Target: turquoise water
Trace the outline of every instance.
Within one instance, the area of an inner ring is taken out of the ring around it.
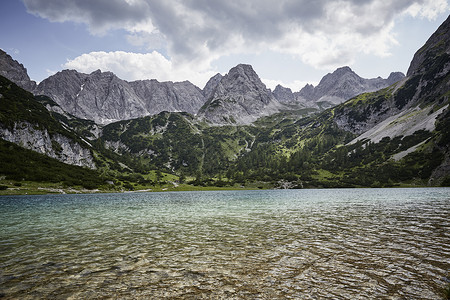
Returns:
[[[145,299],[177,298],[186,299],[286,299],[438,299],[450,276],[450,188],[431,188],[427,189],[362,189],[243,191],[67,195],[0,197],[0,299],[85,299],[100,298]]]

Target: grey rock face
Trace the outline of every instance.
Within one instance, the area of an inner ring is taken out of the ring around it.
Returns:
[[[88,75],[72,70],[64,70],[46,79],[40,83],[34,93],[48,96],[61,106],[64,110],[73,115],[85,119],[89,119],[101,124],[123,119],[136,117],[148,114],[141,99],[137,96],[132,88],[127,82],[120,79],[111,72],[104,72],[96,71]]]
[[[302,106],[310,107],[321,103],[324,108],[339,104],[353,97],[362,93],[375,91],[387,87],[404,78],[404,74],[400,72],[393,72],[386,80],[380,77],[371,79],[365,79],[359,76],[352,70],[348,67],[342,67],[331,73],[325,75],[317,86],[307,85],[300,91],[292,94],[285,90],[280,94],[280,88],[274,90],[274,96],[281,102],[295,103]]]
[[[223,77],[219,72],[218,74],[217,74],[211,78],[209,80],[206,84],[203,90],[203,94],[206,100],[210,98],[212,95],[215,89]]]
[[[65,136],[58,134],[50,135],[45,128],[44,130],[35,129],[33,125],[27,122],[18,122],[20,123],[15,123],[13,129],[4,128],[0,127],[0,138],[26,148],[46,155],[68,164],[96,169],[92,154],[90,150],[84,147]]]
[[[197,87],[188,81],[178,82],[159,82],[156,80],[144,80],[142,81],[138,81],[130,82],[130,86],[132,87],[136,94],[142,101],[147,112],[147,115],[152,115],[157,114],[163,111],[174,112],[187,112],[193,114],[197,113],[200,107],[204,104],[205,100],[201,90]]]
[[[0,49],[0,75],[4,76],[15,83],[19,86],[28,91],[32,92],[36,86],[35,82],[30,80],[29,76],[28,76],[26,68],[21,64],[15,60],[9,55],[7,53]]]
[[[155,114],[164,111],[183,111],[195,114],[203,104],[205,100],[201,90],[190,82],[159,82],[155,80],[149,80],[129,82],[122,80],[110,72],[96,71],[90,74],[85,74],[72,70],[64,70],[42,81],[36,89],[35,93],[49,96],[67,112],[77,117],[92,120],[100,124],[105,124],[120,120],[130,119]]]
[[[339,104],[359,94],[367,92],[372,92],[380,89],[389,86],[389,81],[380,77],[371,79],[365,79],[359,76],[352,70],[348,67],[342,67],[330,74],[325,75],[318,85],[314,90],[311,101],[328,101],[334,104]],[[405,77],[400,75],[402,73],[397,73],[391,79],[398,77]]]
[[[216,125],[231,124],[248,124],[254,121],[260,117],[269,115],[280,111],[283,106],[277,101],[270,91],[263,83],[250,65],[240,64],[230,70],[228,74],[224,76],[216,86],[210,97],[198,113],[199,117],[207,120]]]
[[[296,100],[296,98],[294,94],[290,88],[286,88],[278,84],[274,90],[273,93],[274,97],[281,103],[291,104],[292,103]]]
[[[386,80],[387,86],[389,86],[405,78],[405,75],[401,72],[391,72],[389,76]]]
[[[311,84],[306,84],[298,93],[299,96],[305,99],[313,99],[314,95],[314,89],[315,89],[313,85]]]

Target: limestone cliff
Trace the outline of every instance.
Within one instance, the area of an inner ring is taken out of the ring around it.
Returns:
[[[162,111],[183,111],[195,114],[204,102],[204,97],[200,89],[188,81],[180,82],[159,82],[155,80],[147,80],[128,82],[121,79],[111,72],[102,72],[98,70],[90,74],[85,74],[72,70],[63,70],[41,82],[35,90],[35,94],[49,96],[67,112],[80,118],[92,120],[100,124],[106,124],[116,121],[157,114]]]
[[[16,144],[25,148],[31,150],[41,153],[65,163],[85,167],[92,169],[96,169],[92,154],[90,150],[82,146],[78,143],[61,134],[56,134],[50,135],[46,129],[38,129],[38,127],[27,122],[19,122],[14,124],[13,128],[0,127],[0,138]]]

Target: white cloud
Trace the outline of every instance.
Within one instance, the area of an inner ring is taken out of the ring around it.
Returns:
[[[422,5],[419,3],[414,3],[404,12],[414,17],[420,16],[418,17],[426,18],[430,20],[434,20],[439,14],[448,11],[449,5],[446,0],[426,0]]]
[[[101,35],[112,29],[125,29],[134,32],[146,27],[146,31],[151,31],[155,29],[152,24],[151,20],[148,16],[149,11],[149,7],[145,1],[139,0],[126,1],[118,0],[110,0],[106,1],[98,0],[85,0],[71,1],[49,0],[23,0],[28,12],[43,18],[45,18],[53,22],[68,22],[84,23],[88,25],[92,34]]]
[[[93,64],[103,64],[127,74],[131,77],[141,73],[153,75],[158,78],[177,78],[181,74],[193,74],[198,71],[197,79],[210,70],[211,63],[223,55],[256,53],[262,49],[293,55],[299,58],[305,63],[317,69],[328,69],[351,64],[362,54],[369,54],[381,57],[389,56],[392,48],[397,44],[394,31],[396,19],[404,15],[431,19],[450,10],[447,0],[275,0],[197,0],[193,1],[177,0],[170,1],[150,0],[111,0],[107,1],[93,0],[68,1],[54,0],[23,0],[29,12],[55,22],[71,21],[87,24],[92,34],[101,34],[113,29],[125,29],[128,33],[127,42],[143,49],[164,49],[172,60],[162,60],[153,52],[144,57],[137,54],[120,55],[119,59],[126,59],[128,64],[122,65],[110,61],[119,52],[111,52],[107,54],[90,53],[75,59],[67,65],[90,58]],[[159,66],[159,70],[143,71],[130,69],[140,66],[131,64],[137,57],[151,66]]]
[[[98,69],[105,71],[111,71],[121,78],[130,81],[146,79],[156,79],[160,81],[183,81],[187,79],[201,88],[206,84],[207,80],[217,72],[207,69],[202,69],[192,65],[186,64],[174,65],[173,63],[158,52],[154,51],[150,53],[141,54],[139,53],[131,53],[122,51],[108,52],[98,51],[100,52],[93,52],[81,55],[72,60],[69,60],[61,67],[70,69],[74,69],[84,73],[90,73]]]

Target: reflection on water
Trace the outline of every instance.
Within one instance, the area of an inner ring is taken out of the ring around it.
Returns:
[[[198,192],[0,197],[0,297],[25,299],[48,298],[64,299],[109,298],[185,298],[268,299],[279,298],[312,299],[439,299],[441,290],[450,276],[450,189],[386,189]]]

